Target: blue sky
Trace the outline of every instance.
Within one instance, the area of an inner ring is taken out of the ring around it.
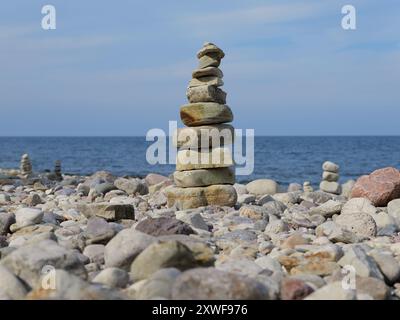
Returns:
[[[234,125],[238,128],[254,128],[257,135],[400,135],[400,6],[397,0],[302,1],[208,0],[133,1],[55,0],[50,1],[2,0],[0,15],[0,136],[81,135],[143,135],[151,128],[168,129],[168,120],[179,120],[179,107],[186,103],[185,91],[192,71],[197,65],[196,53],[205,41],[211,41],[222,47],[226,54],[221,67],[225,76],[224,90],[228,92],[228,103],[235,115]],[[341,7],[346,4],[353,4],[357,10],[357,30],[347,32],[341,28]],[[46,4],[53,4],[57,10],[57,29],[48,31],[41,30],[41,7]]]

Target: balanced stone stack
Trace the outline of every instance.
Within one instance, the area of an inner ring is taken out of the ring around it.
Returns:
[[[178,130],[173,140],[178,150],[174,179],[175,185],[166,189],[169,207],[174,205],[180,209],[186,209],[209,205],[234,206],[237,199],[236,190],[231,186],[235,183],[234,166],[231,149],[227,147],[233,143],[234,129],[231,125],[227,124],[233,120],[232,110],[226,105],[226,93],[220,88],[223,84],[223,72],[218,68],[224,55],[223,51],[212,43],[206,43],[197,54],[199,61],[199,67],[194,71],[186,93],[189,103],[181,107],[180,112],[181,120],[187,127]]]
[[[333,162],[327,161],[325,163],[324,161],[322,168],[323,170],[322,181],[320,184],[320,188],[322,191],[334,194],[340,194],[341,190],[341,186],[338,182],[339,178],[339,166]]]
[[[313,189],[310,182],[309,181],[305,181],[303,184],[303,190],[306,194],[307,193],[313,192]]]
[[[62,180],[62,172],[61,161],[59,160],[57,160],[55,161],[54,174],[57,180]]]
[[[23,154],[21,159],[20,166],[20,174],[24,177],[29,177],[32,173],[32,167],[30,159],[28,154]]]

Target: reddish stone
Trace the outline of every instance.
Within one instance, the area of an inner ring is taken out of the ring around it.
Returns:
[[[151,186],[165,181],[169,180],[169,178],[158,174],[150,173],[145,178],[145,180],[148,186]]]
[[[284,300],[301,300],[303,299],[314,291],[311,287],[304,282],[300,280],[296,279],[286,278],[282,280],[281,289],[281,299]]]
[[[352,190],[351,198],[360,197],[366,198],[370,200],[374,206],[385,206],[392,200],[400,197],[400,173],[397,169],[390,167],[386,167],[388,168],[379,169],[373,172],[369,175],[365,175],[360,177],[356,182]]]

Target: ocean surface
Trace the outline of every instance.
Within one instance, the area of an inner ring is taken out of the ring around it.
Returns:
[[[259,178],[268,178],[273,179],[284,185],[294,182],[302,183],[308,179],[315,187],[319,184],[322,172],[321,166],[324,161],[329,160],[340,165],[340,181],[344,182],[382,167],[391,166],[400,169],[400,137],[331,137],[255,137],[255,161],[254,172],[249,176],[238,176],[237,181],[244,182]],[[35,171],[53,170],[54,160],[61,159],[64,173],[79,174],[90,174],[99,170],[107,170],[117,175],[142,176],[153,172],[168,175],[174,171],[174,165],[149,165],[146,160],[146,149],[153,142],[146,142],[145,137],[0,137],[0,168],[18,168],[21,154],[29,153]]]

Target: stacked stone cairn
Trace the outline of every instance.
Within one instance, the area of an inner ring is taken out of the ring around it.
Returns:
[[[232,110],[226,105],[226,93],[220,88],[223,84],[223,72],[218,68],[224,55],[223,51],[212,43],[205,43],[197,54],[199,65],[197,69],[193,71],[191,80],[186,93],[189,103],[181,107],[180,112],[181,121],[188,127],[179,129],[174,137],[175,146],[178,147],[176,169],[173,176],[175,185],[167,188],[166,192],[169,206],[175,206],[181,210],[210,205],[229,206],[234,206],[237,199],[236,191],[232,186],[235,182],[234,166],[231,149],[228,147],[233,143],[234,129],[231,125],[227,124],[233,120]]]
[[[62,169],[61,162],[60,160],[56,160],[55,162],[54,173],[56,179],[60,181],[63,179],[62,176]]]
[[[28,154],[23,154],[21,158],[20,167],[20,172],[21,176],[26,178],[32,175],[32,168],[31,161]]]
[[[313,187],[312,187],[310,182],[309,181],[305,181],[303,184],[303,191],[307,193],[313,192]]]
[[[322,191],[334,194],[340,194],[341,190],[341,186],[338,182],[339,178],[339,166],[333,162],[327,161],[323,163],[322,167],[323,171],[322,180],[320,184],[320,188]]]

